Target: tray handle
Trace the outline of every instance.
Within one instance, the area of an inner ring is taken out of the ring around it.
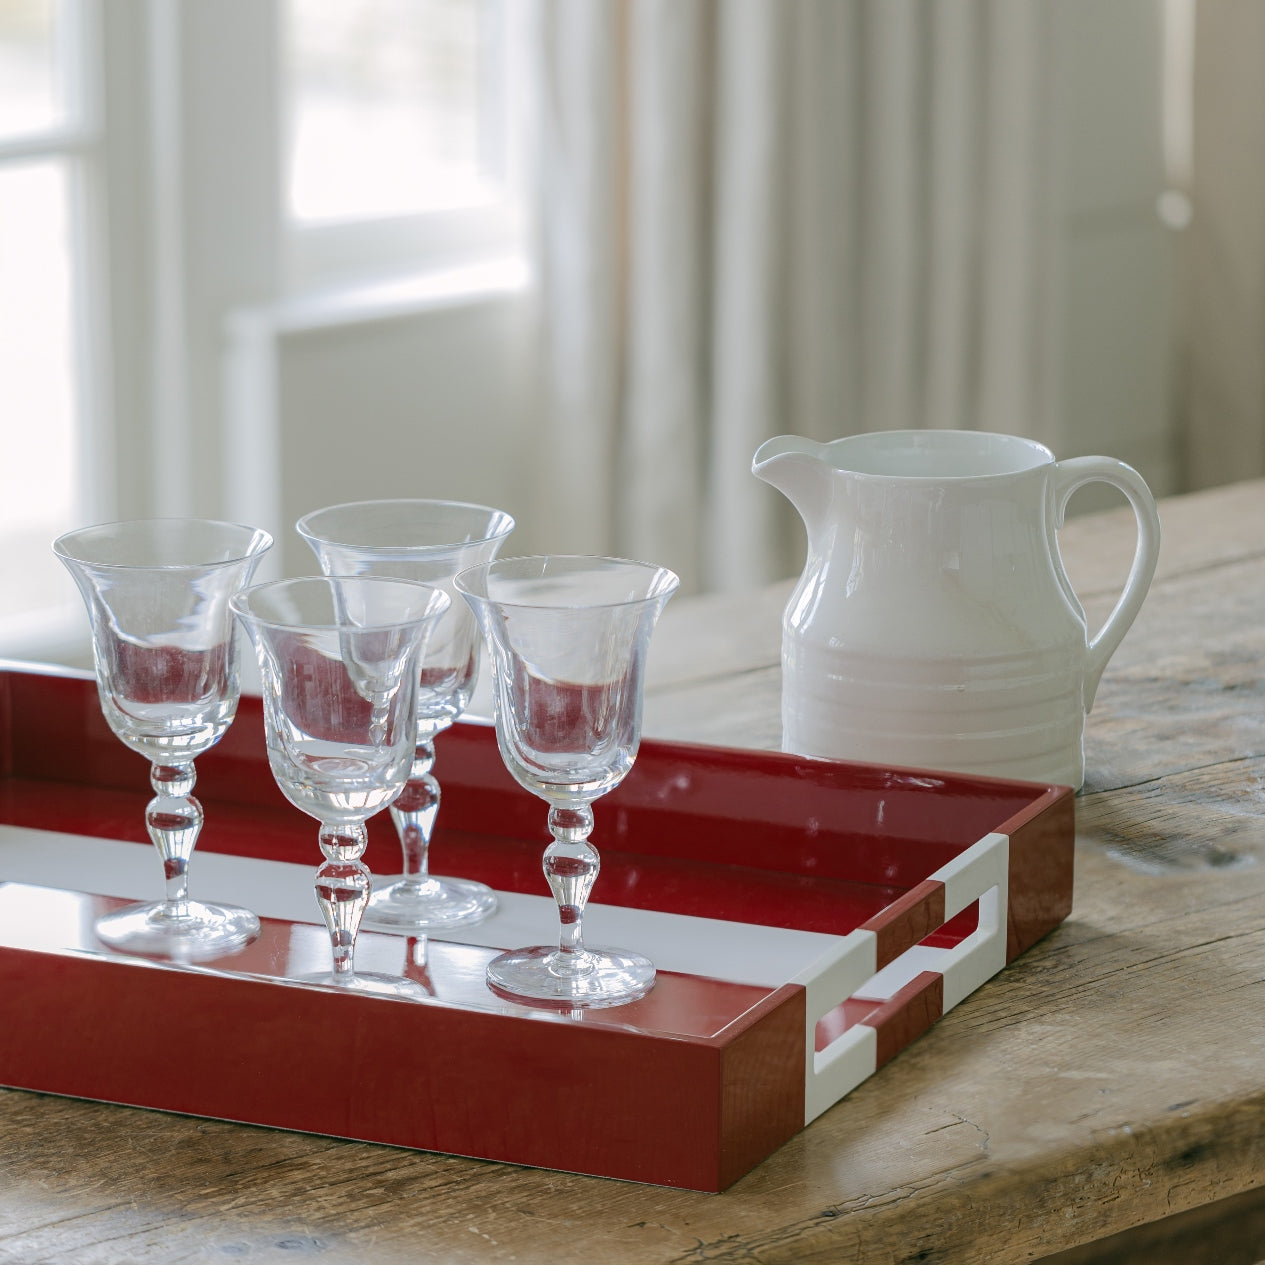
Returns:
[[[810,1122],[872,1074],[946,1012],[1002,968],[1006,960],[1009,836],[991,832],[935,872],[932,876],[840,941],[794,980],[805,988],[805,1124]],[[876,1007],[819,1051],[816,1047],[817,1023],[848,1000],[856,998],[875,999]],[[942,949],[920,944],[925,937],[977,900],[979,904],[977,928],[954,947]]]

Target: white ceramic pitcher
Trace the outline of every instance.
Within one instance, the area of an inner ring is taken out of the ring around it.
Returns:
[[[752,472],[789,496],[805,523],[808,539],[807,563],[783,616],[782,745],[794,753],[1061,783],[1079,788],[1084,778],[1083,728],[1104,668],[1142,605],[1157,562],[1161,529],[1153,498],[1139,473],[1121,462],[1101,455],[1056,461],[1048,448],[1022,437],[984,432],[924,430],[860,434],[824,444],[788,435],[770,439],[756,452]],[[1088,640],[1084,613],[1062,565],[1056,538],[1068,499],[1077,488],[1094,481],[1111,483],[1126,495],[1137,517],[1138,541],[1129,575],[1113,611],[1097,634]]]

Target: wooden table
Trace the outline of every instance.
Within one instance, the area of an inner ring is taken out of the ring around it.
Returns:
[[[0,1261],[70,1261],[617,1262],[1017,1262],[1064,1253],[1063,1261],[1254,1261],[1265,1258],[1265,1201],[1252,1193],[1265,1171],[1265,481],[1164,501],[1164,549],[1150,598],[1105,675],[1087,731],[1087,784],[1079,800],[1075,909],[1067,922],[724,1195],[703,1195],[278,1132],[0,1090]],[[645,725],[648,734],[754,746],[778,746],[779,616],[789,584],[755,594],[673,602],[657,634]],[[1108,608],[1132,552],[1132,517],[1123,510],[1071,520],[1061,538],[1068,565],[1093,621]],[[68,1022],[66,1041],[92,1041]],[[1104,1246],[1078,1247],[1128,1231]]]

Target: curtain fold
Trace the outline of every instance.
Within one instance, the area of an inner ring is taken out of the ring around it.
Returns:
[[[710,262],[706,251],[711,157],[707,136],[710,22],[704,5],[653,0],[632,6],[629,29],[630,81],[628,154],[630,223],[635,226],[628,290],[627,391],[622,418],[618,513],[617,538],[621,551],[650,559],[673,556],[678,572],[696,576],[702,571],[697,517],[706,461],[708,392]],[[640,489],[655,487],[651,513]]]
[[[688,591],[746,588],[799,570],[804,536],[783,498],[749,474],[752,455],[764,438],[788,431],[825,439],[861,430],[952,425],[1043,435],[1052,421],[1042,211],[1048,190],[1048,0],[537,0],[535,212],[546,399],[537,478],[549,548],[631,554],[674,567]]]
[[[587,0],[549,0],[537,9],[533,26],[532,122],[540,187],[535,219],[536,266],[544,332],[540,356],[547,394],[545,421],[539,438],[536,477],[547,536],[558,538],[557,551],[608,552],[615,546],[614,482],[621,477],[617,459],[624,376],[624,159],[620,142],[626,120],[620,80],[624,59],[621,6]]]
[[[981,70],[987,96],[980,126],[982,149],[982,201],[977,214],[983,247],[978,256],[980,272],[978,368],[979,384],[974,405],[978,428],[1048,439],[1058,448],[1057,438],[1048,432],[1049,412],[1040,395],[1045,360],[1043,349],[1045,303],[1040,302],[1044,248],[1038,231],[1045,202],[1044,176],[1050,171],[1050,147],[1045,133],[1048,62],[1040,54],[1050,41],[1042,38],[1042,6],[1010,0],[991,0],[983,7],[985,60]]]
[[[713,244],[711,378],[707,481],[699,527],[703,533],[703,580],[706,588],[739,589],[750,575],[776,574],[779,550],[774,516],[779,508],[770,498],[752,495],[751,458],[762,439],[792,424],[785,412],[780,314],[786,310],[784,255],[787,196],[785,158],[788,23],[784,11],[764,0],[731,0],[718,6],[716,112],[713,133],[716,167],[711,233]]]
[[[1265,45],[1265,8],[1256,0],[1220,0],[1215,4],[1200,3],[1195,9],[1193,178],[1189,190],[1194,215],[1186,235],[1184,264],[1189,295],[1185,334],[1185,475],[1190,488],[1203,488],[1265,473],[1265,206],[1265,171],[1258,158],[1265,149],[1265,78],[1261,72],[1261,50]]]
[[[977,201],[983,164],[978,143],[984,101],[980,85],[982,19],[974,0],[939,0],[930,13],[930,124],[927,184],[926,357],[920,424],[928,428],[965,429],[975,424],[970,405],[976,387],[971,375],[976,361],[976,330],[970,317],[978,301],[980,241],[977,229]]]

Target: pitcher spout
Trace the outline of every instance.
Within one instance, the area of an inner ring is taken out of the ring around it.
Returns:
[[[816,538],[829,512],[833,466],[827,455],[827,445],[803,437],[784,435],[769,439],[756,451],[751,470],[756,476],[782,492],[790,501],[804,522],[810,541]]]

